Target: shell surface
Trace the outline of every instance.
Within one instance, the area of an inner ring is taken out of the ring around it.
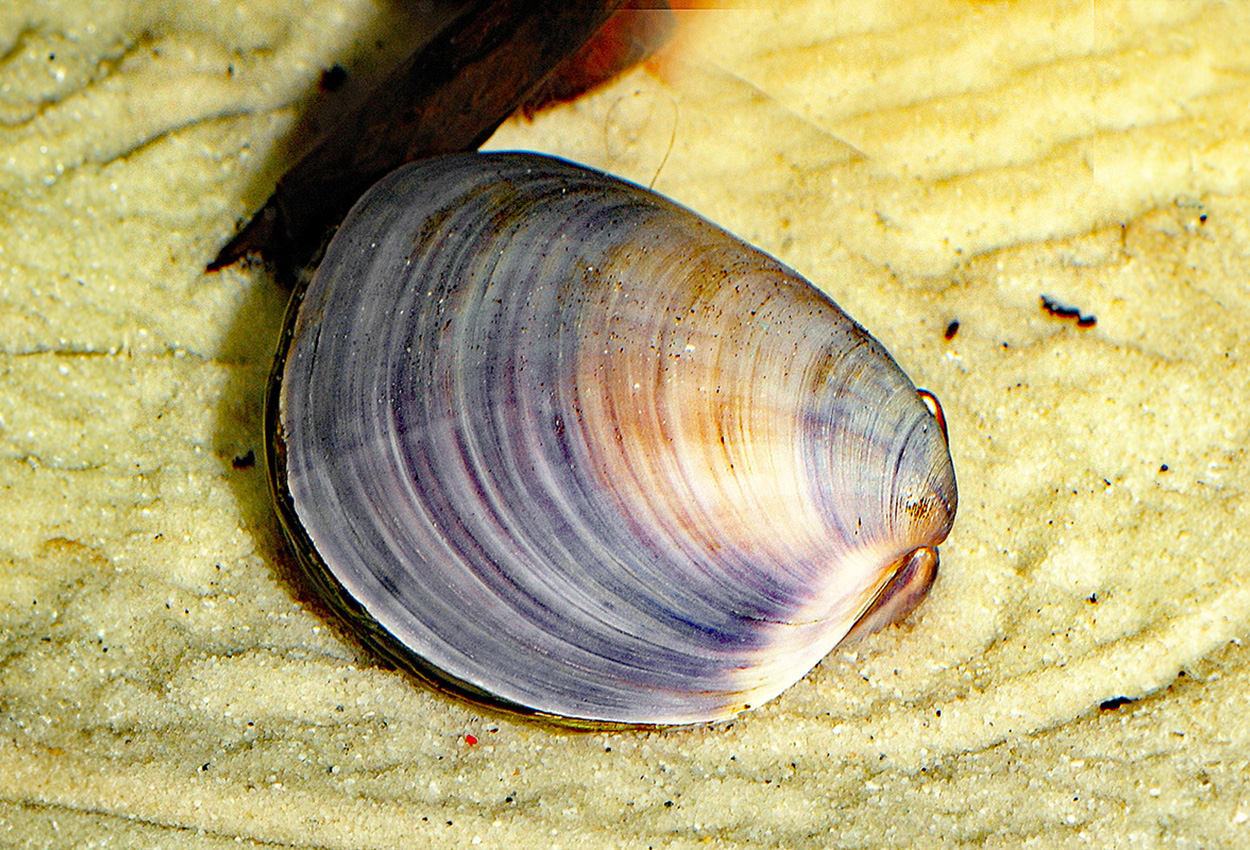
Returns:
[[[284,526],[310,576],[370,642],[411,668],[472,697],[513,709],[578,720],[678,725],[721,718],[767,700],[800,678],[846,635],[901,574],[936,570],[936,550],[954,522],[956,487],[945,435],[934,414],[884,349],[822,293],[780,263],[655,193],[568,162],[530,154],[466,154],[412,163],[386,177],[357,202],[303,294],[294,298],[270,393],[271,475]]]

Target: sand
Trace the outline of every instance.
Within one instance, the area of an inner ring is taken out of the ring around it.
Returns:
[[[297,588],[264,483],[261,405],[284,298],[264,268],[240,266],[205,275],[204,265],[267,194],[336,95],[317,93],[321,71],[340,62],[361,87],[400,52],[414,19],[383,0],[163,3],[11,0],[0,7],[0,843],[5,846],[320,847],[1206,847],[1250,845],[1249,590],[1245,576],[1250,292],[1250,20],[1244,3],[792,3],[696,13],[682,41],[662,60],[573,105],[503,127],[490,146],[555,152],[654,186],[797,267],[868,327],[945,406],[962,499],[935,592],[910,621],[832,655],[780,699],[725,724],[673,731],[571,732],[494,713],[433,692],[373,658]],[[1042,294],[1096,319],[1092,325],[1043,310]]]

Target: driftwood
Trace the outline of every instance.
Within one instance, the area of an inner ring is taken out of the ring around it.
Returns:
[[[511,113],[566,94],[554,80],[587,76],[572,64],[603,61],[603,55],[619,55],[619,64],[635,64],[654,46],[629,45],[618,50],[598,47],[591,40],[622,6],[622,0],[474,0],[439,33],[394,70],[286,173],[267,202],[207,267],[211,271],[252,255],[277,266],[280,278],[311,263],[356,199],[375,181],[404,162],[435,155],[477,149]],[[589,73],[587,85],[617,70],[599,68]],[[621,26],[606,27],[604,36],[620,39]]]

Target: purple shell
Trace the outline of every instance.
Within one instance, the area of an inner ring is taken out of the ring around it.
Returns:
[[[272,476],[285,526],[311,577],[368,640],[413,670],[468,695],[509,709],[581,721],[677,725],[723,718],[772,698],[816,665],[883,596],[915,602],[930,582],[956,510],[956,486],[945,434],[928,406],[882,346],[817,289],[782,264],[655,193],[560,159],[518,153],[454,155],[409,164],[386,177],[357,202],[292,311],[270,398]]]

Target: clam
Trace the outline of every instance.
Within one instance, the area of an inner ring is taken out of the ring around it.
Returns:
[[[902,617],[928,590],[956,509],[956,486],[939,407],[913,386],[884,348],[822,293],[781,263],[652,191],[565,161],[531,153],[450,155],[405,165],[376,184],[351,210],[304,291],[294,295],[269,394],[269,472],[285,530],[309,577],[366,641],[413,672],[466,696],[511,710],[579,722],[672,725],[720,719],[764,702],[794,683],[849,634]]]

